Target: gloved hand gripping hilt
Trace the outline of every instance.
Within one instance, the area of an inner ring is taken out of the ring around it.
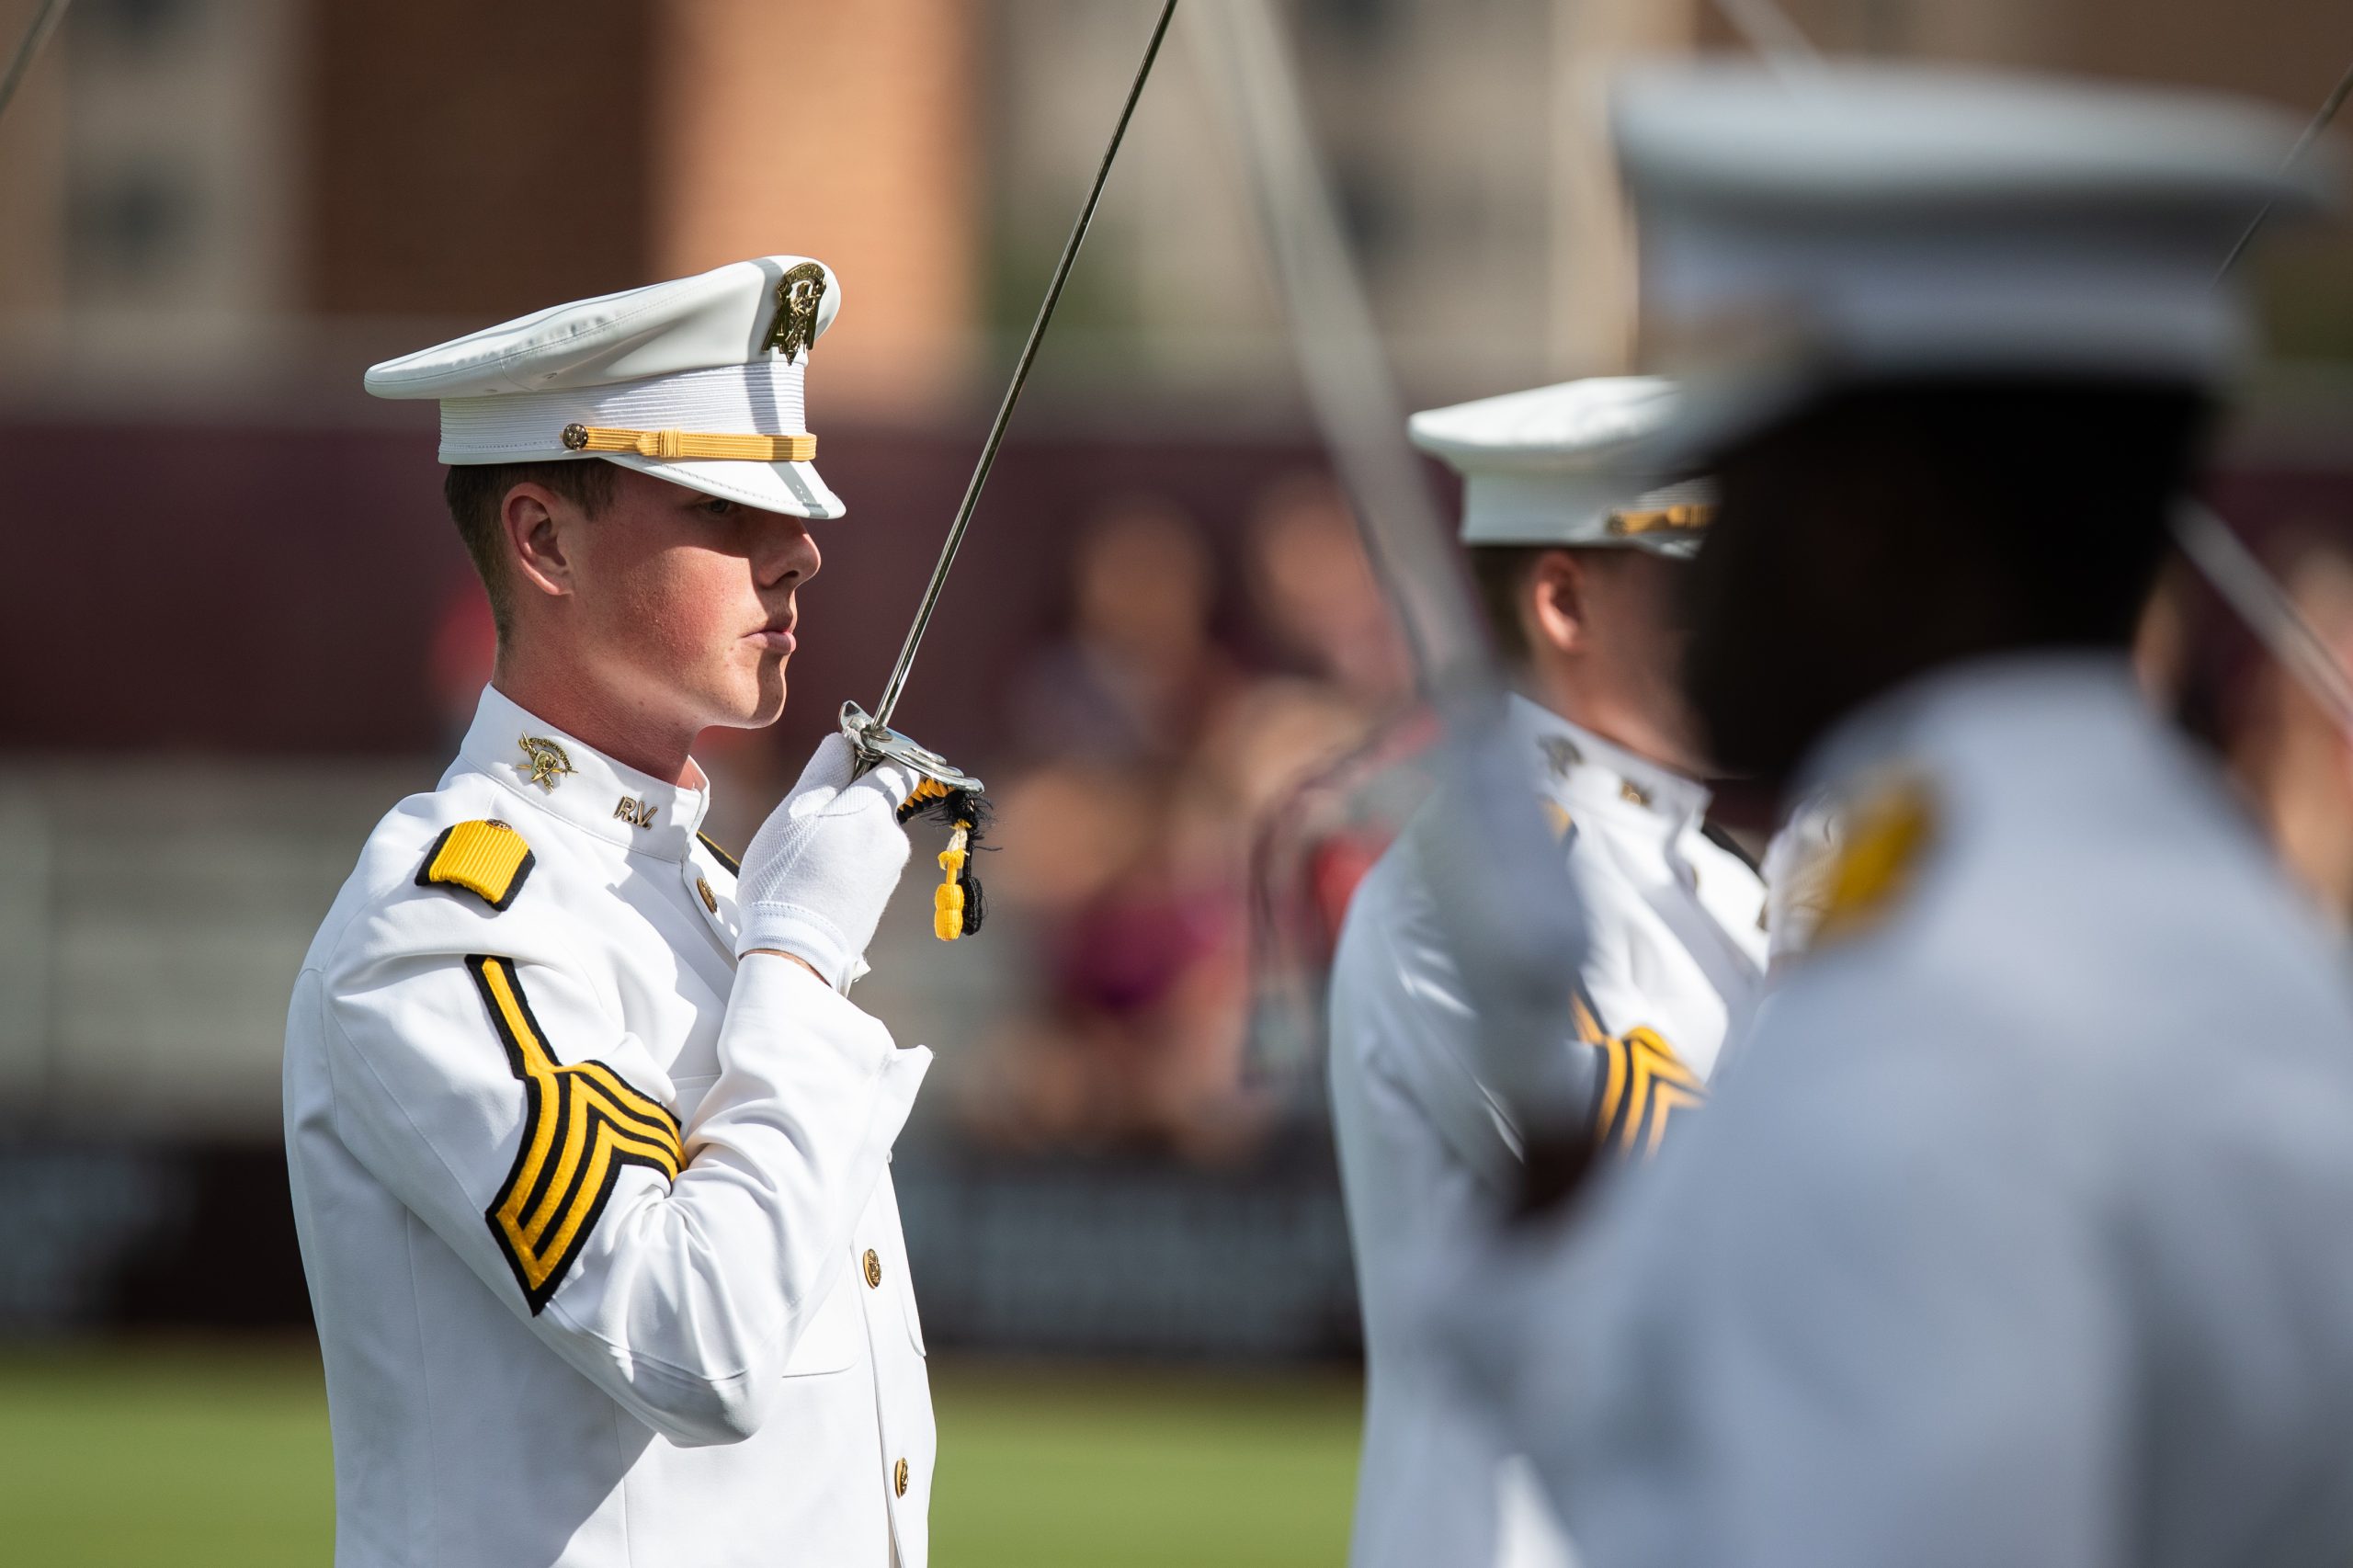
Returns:
[[[937,858],[945,878],[935,892],[934,930],[939,939],[949,942],[979,929],[985,913],[982,889],[972,869],[972,858],[989,822],[989,808],[983,781],[948,764],[943,757],[881,723],[853,702],[845,702],[841,716],[842,731],[858,757],[861,771],[884,762],[901,764],[917,776],[918,786],[898,810],[901,824],[929,817],[950,828],[949,845]]]

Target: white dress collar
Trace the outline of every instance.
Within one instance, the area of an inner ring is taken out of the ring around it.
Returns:
[[[709,790],[664,782],[619,762],[533,715],[493,687],[485,687],[456,765],[482,772],[526,801],[596,836],[636,851],[684,862],[709,805]]]
[[[1508,698],[1506,722],[1529,761],[1530,775],[1541,791],[1578,817],[1589,815],[1667,837],[1703,816],[1712,796],[1704,785],[1644,758],[1572,722],[1518,693]]]

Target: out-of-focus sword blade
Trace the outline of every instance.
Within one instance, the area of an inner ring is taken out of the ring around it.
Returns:
[[[62,19],[71,0],[42,0],[40,7],[11,61],[5,77],[0,77],[0,117],[5,117],[8,107],[40,52]]]
[[[2353,737],[2353,681],[2329,644],[2286,590],[2222,518],[2200,505],[2177,508],[2171,527],[2177,549],[2253,632],[2268,653],[2336,722],[2348,737]],[[2294,170],[2353,93],[2353,65],[2349,65],[2282,161],[2281,174]],[[2268,199],[2250,222],[2215,274],[2211,286],[2220,288],[2249,248],[2274,209]]]
[[[2292,169],[2301,162],[2317,138],[2323,133],[2353,92],[2353,63],[2348,66],[2292,147],[2282,165],[2282,173]],[[2267,222],[2274,205],[2268,199],[2250,222],[2220,267],[2214,278],[2217,285],[2228,277]]]
[[[2219,517],[2201,505],[2190,503],[2177,509],[2173,521],[2174,539],[2184,555],[2262,642],[2270,655],[2295,677],[2348,736],[2353,736],[2353,682],[2323,637],[2259,559]]]
[[[1480,1077],[1524,1134],[1551,1141],[1589,1110],[1591,1081],[1559,1043],[1569,1035],[1569,1001],[1583,950],[1583,923],[1557,843],[1547,831],[1502,721],[1501,688],[1468,583],[1419,460],[1405,444],[1404,414],[1309,131],[1286,42],[1263,0],[1202,0],[1190,14],[1211,80],[1223,100],[1313,411],[1347,490],[1368,551],[1399,617],[1423,681],[1447,726],[1444,781],[1453,792],[1449,809],[1432,817],[1422,861],[1468,993],[1481,998]]]
[[[913,745],[887,728],[963,540],[1046,331],[1099,204],[1114,164],[1176,10],[1176,0],[1165,0],[1085,202],[1066,241],[909,630],[874,714],[867,715],[853,703],[844,705],[843,730],[868,760],[894,759],[954,788],[977,789],[977,781],[945,767],[937,755]]]

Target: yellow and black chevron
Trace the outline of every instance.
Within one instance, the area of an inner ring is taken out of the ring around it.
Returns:
[[[1639,1027],[1620,1035],[1589,1042],[1605,1057],[1603,1077],[1596,1111],[1597,1141],[1623,1153],[1649,1154],[1657,1149],[1671,1116],[1706,1101],[1705,1084],[1654,1029]]]
[[[525,1126],[516,1162],[484,1215],[535,1316],[561,1284],[605,1208],[624,1165],[646,1165],[674,1181],[683,1163],[679,1124],[669,1110],[632,1088],[610,1068],[593,1060],[563,1066],[555,1060],[522,992],[513,961],[504,958],[474,954],[465,960],[526,1096]]]

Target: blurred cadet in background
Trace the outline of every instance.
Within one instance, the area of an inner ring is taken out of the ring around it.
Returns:
[[[1456,1346],[1596,1562],[1847,1565],[2341,1562],[2353,1556],[2353,990],[2336,938],[2285,882],[2213,763],[2151,712],[2126,657],[2219,389],[2248,337],[2244,302],[2214,272],[2257,209],[2312,207],[2318,180],[2279,174],[2295,129],[2239,103],[1992,75],[1835,66],[1786,81],[1761,68],[1706,65],[1640,72],[1620,82],[1613,119],[1643,240],[1645,324],[1688,389],[1678,450],[1718,474],[1722,506],[1695,569],[1688,684],[1715,760],[1852,803],[1819,937],[1762,1009],[1736,1075],[1638,1182],[1601,1183],[1579,1210],[1524,1224],[1474,1260],[1483,1289],[1442,1298]]]
[[[1595,1057],[1595,1133],[1620,1152],[1648,1152],[1676,1112],[1699,1103],[1727,1038],[1751,1010],[1765,974],[1764,889],[1737,846],[1709,821],[1691,721],[1675,683],[1684,639],[1676,586],[1708,523],[1709,495],[1697,483],[1656,490],[1631,454],[1671,418],[1676,393],[1664,380],[1586,380],[1418,414],[1412,438],[1464,472],[1463,528],[1489,623],[1518,688],[1507,700],[1514,756],[1550,817],[1585,911],[1591,944],[1582,973],[1560,977],[1563,999],[1575,993],[1577,1040],[1561,1045]],[[1432,835],[1411,825],[1366,878],[1348,910],[1332,974],[1330,1064],[1334,1119],[1365,1320],[1369,1394],[1351,1560],[1358,1565],[1563,1562],[1566,1550],[1518,1455],[1506,1456],[1435,1356],[1410,1302],[1436,1250],[1465,1235],[1520,1187],[1521,1138],[1477,1068],[1481,1003],[1448,954],[1432,884]],[[1443,791],[1424,811],[1449,809]]]
[[[839,309],[833,273],[804,257],[771,256],[525,317],[370,369],[378,396],[439,399],[449,504],[497,618],[496,674],[439,789],[398,804],[373,832],[305,960],[288,1019],[284,1108],[296,1217],[324,1360],[335,1458],[337,1562],[483,1564],[746,1561],[922,1564],[935,1432],[888,1157],[929,1062],[846,999],[909,849],[900,818],[915,780],[888,765],[854,779],[847,743],[831,736],[737,864],[699,831],[710,791],[688,748],[706,727],[765,727],[782,713],[800,588],[820,566],[806,521],[843,515],[814,467],[801,387],[811,347]]]

